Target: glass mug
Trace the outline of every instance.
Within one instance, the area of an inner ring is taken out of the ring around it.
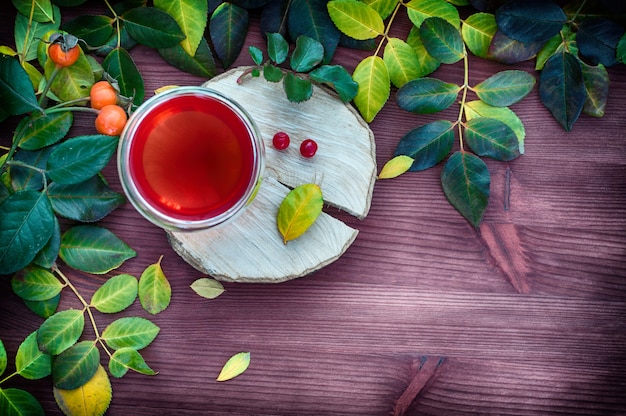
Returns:
[[[261,136],[251,117],[239,104],[218,92],[205,87],[176,87],[153,96],[138,107],[129,119],[121,135],[118,151],[118,170],[123,188],[129,200],[142,215],[153,223],[165,229],[176,230],[190,230],[214,227],[238,215],[253,199],[261,179],[265,163],[265,151]]]

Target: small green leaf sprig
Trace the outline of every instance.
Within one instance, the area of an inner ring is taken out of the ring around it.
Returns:
[[[297,103],[309,100],[313,92],[313,82],[326,85],[335,91],[343,102],[350,102],[357,94],[358,86],[344,67],[340,65],[320,65],[324,58],[324,46],[315,39],[302,35],[296,39],[294,51],[290,54],[289,44],[280,33],[267,33],[267,46],[268,60],[264,59],[263,51],[257,47],[251,45],[248,50],[255,66],[244,72],[237,81],[241,85],[247,76],[258,77],[262,74],[265,79],[270,82],[278,82],[283,81],[284,90],[289,101]],[[289,68],[284,68],[279,65],[286,63],[289,58]]]

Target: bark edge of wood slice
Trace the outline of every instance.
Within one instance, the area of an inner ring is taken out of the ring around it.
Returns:
[[[197,231],[167,231],[169,244],[184,260],[198,270],[222,281],[277,283],[304,276],[333,262],[343,254],[357,237],[358,230],[323,212],[310,229],[300,237],[284,244],[275,223],[278,207],[290,189],[305,183],[317,183],[321,187],[325,203],[338,208],[360,219],[365,218],[369,212],[376,175],[375,142],[373,132],[352,106],[343,103],[334,92],[314,85],[311,99],[302,103],[292,103],[287,99],[281,82],[271,83],[262,78],[247,76],[240,85],[237,81],[249,67],[239,67],[228,71],[202,84],[233,99],[250,114],[263,138],[266,154],[266,165],[262,183],[256,197],[240,216],[218,227]],[[288,149],[280,151],[272,147],[272,137],[278,130],[290,134],[291,143]],[[318,143],[318,152],[311,158],[301,157],[299,150],[300,143],[309,137]]]

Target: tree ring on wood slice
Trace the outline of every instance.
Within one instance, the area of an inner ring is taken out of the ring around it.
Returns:
[[[332,91],[315,86],[310,100],[300,103],[291,103],[286,97],[282,83],[267,82],[263,77],[246,77],[240,85],[236,81],[249,67],[240,67],[227,71],[202,85],[222,93],[236,101],[250,114],[262,135],[266,150],[266,168],[258,194],[247,209],[237,218],[218,227],[190,232],[167,231],[170,244],[181,257],[196,269],[222,281],[277,283],[306,275],[331,263],[340,257],[356,238],[358,231],[339,220],[323,212],[307,232],[298,238],[284,244],[276,224],[276,217],[280,204],[291,188],[307,183],[317,183],[321,187],[325,203],[363,220],[369,212],[376,175],[375,143],[373,132],[353,107],[342,102]],[[304,158],[299,153],[299,144],[308,137],[318,142],[318,151],[313,158]],[[272,136],[279,131],[285,131],[293,140],[286,150],[278,150],[272,147]]]

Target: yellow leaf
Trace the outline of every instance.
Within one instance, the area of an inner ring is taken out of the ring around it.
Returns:
[[[414,159],[409,156],[405,155],[400,155],[393,158],[386,163],[382,169],[378,177],[380,179],[390,179],[399,176],[409,170],[414,161]]]
[[[66,416],[102,416],[107,410],[112,398],[112,391],[110,382],[107,373],[100,364],[95,374],[85,385],[73,390],[65,390],[54,387],[53,392],[57,404]]]
[[[241,374],[246,371],[250,363],[250,352],[241,352],[234,355],[226,362],[216,380],[217,381],[226,381],[231,379]]]
[[[321,190],[319,186],[315,184],[305,184],[297,187],[290,191],[282,202],[278,210],[277,221],[278,229],[283,238],[285,244],[289,241],[297,238],[306,232],[315,221],[322,211],[323,205],[323,198]]]

